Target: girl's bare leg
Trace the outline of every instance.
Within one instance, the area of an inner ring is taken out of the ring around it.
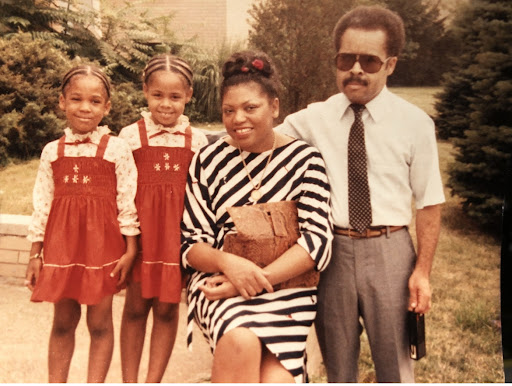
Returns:
[[[112,302],[113,294],[102,299],[100,303],[96,305],[89,305],[87,311],[87,324],[91,340],[90,345],[87,383],[104,382],[108,372],[112,358],[114,343],[114,339],[112,315]]]
[[[262,346],[258,337],[247,328],[237,328],[230,331],[220,339],[215,350],[211,381],[214,383],[259,383],[262,352]]]
[[[153,301],[153,325],[151,339],[150,353],[147,378],[146,383],[157,383],[161,382],[172,352],[178,327],[179,315],[179,304],[163,303],[155,298]]]
[[[64,299],[54,304],[54,316],[49,345],[48,365],[49,371],[49,383],[62,383],[67,382],[71,360],[73,355],[75,344],[75,332],[81,316],[81,307],[79,303],[70,299]]]
[[[127,287],[126,292],[126,296],[121,325],[120,344],[121,352],[122,374],[123,382],[130,382],[134,383],[138,382],[138,375],[144,342],[148,315],[152,305],[152,299],[146,299],[142,298],[140,283],[130,282]]]

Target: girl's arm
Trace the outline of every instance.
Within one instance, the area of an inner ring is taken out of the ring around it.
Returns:
[[[46,226],[54,194],[54,189],[53,172],[51,164],[57,157],[57,142],[55,141],[45,146],[42,152],[33,192],[33,208],[34,208],[28,230],[28,240],[32,242],[42,242],[44,238]]]
[[[139,226],[140,226],[137,216],[137,211],[135,205],[135,199],[137,188],[137,170],[132,153],[127,143],[120,138],[112,137],[109,142],[109,147],[115,154],[115,169],[117,184],[117,194],[116,199],[118,211],[118,220],[121,233],[125,236],[135,236],[140,234]]]
[[[33,205],[34,209],[28,229],[28,234],[27,238],[32,242],[26,274],[25,280],[25,284],[32,292],[37,282],[42,266],[42,260],[41,256],[46,226],[51,206],[53,200],[54,190],[53,171],[50,163],[55,160],[57,151],[56,142],[52,142],[44,147],[42,152],[35,183],[33,191]]]
[[[26,275],[25,284],[31,291],[33,291],[38,279],[40,271],[42,267],[42,258],[41,254],[43,247],[43,242],[33,242],[31,247],[29,261],[27,267]]]

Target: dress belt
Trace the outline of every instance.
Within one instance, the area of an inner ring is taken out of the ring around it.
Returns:
[[[366,238],[379,237],[386,234],[387,235],[391,233],[406,227],[404,226],[384,226],[367,228],[363,233],[360,233],[354,229],[342,228],[334,226],[334,233],[340,235],[347,236],[351,238]]]

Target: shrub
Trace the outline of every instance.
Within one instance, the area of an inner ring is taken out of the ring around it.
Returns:
[[[132,83],[123,83],[113,87],[111,99],[112,107],[110,113],[104,118],[102,123],[107,125],[114,133],[118,133],[124,127],[136,121],[141,118],[140,112],[146,107],[146,101],[144,96],[142,90]]]
[[[8,40],[0,40],[0,164],[5,164],[8,157],[25,159],[38,155],[47,142],[58,137],[64,126],[64,121],[56,116],[61,76],[70,67],[71,63],[67,57],[47,43],[39,40],[33,40],[28,34],[19,34]]]

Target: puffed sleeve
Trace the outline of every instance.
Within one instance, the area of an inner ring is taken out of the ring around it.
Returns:
[[[192,128],[192,134],[193,132],[192,139],[192,149],[195,153],[196,152],[208,144],[208,140],[206,136],[200,129],[196,128]]]
[[[188,253],[194,244],[201,242],[207,243],[217,248],[216,233],[216,217],[211,207],[211,201],[205,174],[200,161],[201,152],[197,152],[193,158],[190,165],[185,195],[184,210],[181,226],[182,236],[182,243],[181,250],[183,267],[187,268],[190,267],[187,258]]]
[[[32,242],[36,242],[43,241],[47,222],[51,206],[53,200],[54,190],[53,171],[51,165],[53,158],[55,158],[56,147],[54,143],[49,143],[44,148],[42,152],[36,179],[33,191],[33,206],[34,210],[32,216],[28,229],[28,234],[27,239]]]
[[[331,257],[331,247],[333,236],[332,231],[333,225],[330,204],[330,187],[326,173],[325,164],[319,152],[315,150],[308,159],[309,164],[304,174],[301,187],[301,194],[297,203],[298,212],[300,236],[297,243],[307,251],[316,264],[316,270],[321,271],[327,267]]]

